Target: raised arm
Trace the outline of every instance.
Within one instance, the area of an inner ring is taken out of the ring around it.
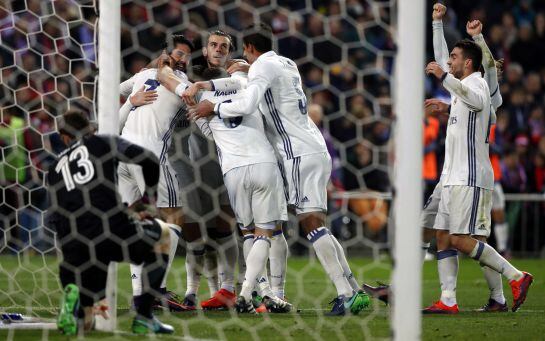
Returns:
[[[489,86],[492,106],[496,109],[502,104],[502,98],[499,90],[498,75],[495,61],[489,48],[486,43],[482,33],[482,23],[478,20],[474,20],[466,23],[466,31],[481,48],[483,55],[482,65],[483,65],[485,72],[484,78]]]
[[[127,99],[119,111],[119,132],[121,133],[123,129],[131,110],[133,106],[130,101],[130,99]]]
[[[434,57],[436,62],[440,65],[443,70],[448,70],[448,66],[447,64],[449,57],[449,52],[448,47],[446,41],[444,37],[443,24],[442,20],[446,13],[447,8],[443,4],[437,3],[433,5],[433,10],[432,17],[433,41]]]

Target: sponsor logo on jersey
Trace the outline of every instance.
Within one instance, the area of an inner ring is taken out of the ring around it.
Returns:
[[[302,200],[301,199],[301,203],[309,202],[310,201],[307,196],[304,196]]]
[[[457,117],[455,116],[451,116],[449,119],[449,125],[452,125],[457,123]]]
[[[227,91],[216,90],[214,93],[214,96],[218,97],[219,96],[227,96],[237,94],[237,90],[233,90]]]

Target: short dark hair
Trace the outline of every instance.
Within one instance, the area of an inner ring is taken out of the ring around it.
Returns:
[[[193,43],[183,35],[181,34],[174,34],[167,38],[166,40],[163,44],[162,48],[167,50],[169,54],[174,48],[177,44],[183,44],[187,45],[190,49],[191,52],[193,52],[195,48]]]
[[[202,77],[205,81],[214,79],[223,78],[229,77],[229,73],[223,68],[219,68],[213,67],[211,68],[206,68],[202,73]]]
[[[457,42],[454,47],[461,48],[464,59],[471,59],[473,64],[473,71],[478,71],[482,63],[483,53],[482,55],[482,50],[478,44],[471,40],[467,39],[464,39]]]
[[[260,52],[267,52],[272,50],[273,33],[271,27],[263,23],[259,25],[251,25],[247,27],[244,33],[243,40],[244,45],[253,45],[256,50]]]
[[[234,49],[233,39],[231,35],[224,31],[217,29],[219,30],[215,30],[207,32],[206,41],[206,45],[208,44],[210,36],[214,35],[228,38],[229,42],[229,52],[232,52]]]
[[[79,138],[84,136],[92,132],[92,128],[88,118],[86,114],[81,111],[75,110],[70,110],[60,117],[58,123],[59,133],[62,134],[67,135],[73,138]]]

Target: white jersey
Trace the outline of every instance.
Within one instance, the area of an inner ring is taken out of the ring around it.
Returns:
[[[280,154],[284,159],[292,159],[304,155],[327,152],[327,148],[323,136],[307,114],[307,104],[306,97],[302,89],[301,78],[296,65],[292,60],[278,55],[273,50],[263,54],[250,66],[247,87],[247,94],[243,99],[227,103],[216,104],[215,113],[224,118],[231,118],[251,114],[258,108],[266,120],[266,128],[271,134],[273,143]],[[229,90],[237,87],[225,82],[212,80],[216,90]]]
[[[445,160],[442,174],[444,186],[461,185],[482,188],[492,190],[494,185],[494,179],[493,172],[489,157],[489,146],[488,141],[491,122],[490,95],[488,85],[479,72],[475,72],[460,81],[451,74],[447,74],[442,85],[451,93],[451,107],[447,130],[445,146]]]
[[[156,79],[156,69],[147,69],[136,74],[128,81],[121,84],[121,91],[128,87],[127,82],[132,85],[131,94],[134,94],[144,86],[146,91],[156,90],[158,97],[153,103],[137,107],[131,108],[129,112],[121,132],[121,136],[131,142],[146,148],[154,152],[161,164],[165,164],[167,160],[167,152],[170,145],[172,130],[177,122],[185,112],[185,106],[180,97],[171,92],[159,83]],[[187,77],[183,72],[175,71],[176,75],[184,81],[188,82]]]
[[[216,115],[208,120],[208,125],[218,148],[218,155],[223,175],[232,169],[253,164],[264,163],[277,163],[273,148],[267,139],[264,130],[263,120],[261,114],[256,110],[252,114],[231,118],[221,118]],[[242,98],[246,95],[244,89],[224,91],[223,90],[205,91],[200,93],[200,101],[204,100],[208,100],[214,103],[221,103]],[[200,124],[203,133],[207,134],[204,127]]]

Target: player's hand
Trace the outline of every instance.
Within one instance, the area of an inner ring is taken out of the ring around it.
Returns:
[[[434,75],[436,78],[441,79],[445,73],[445,71],[440,67],[438,63],[434,61],[435,62],[431,62],[427,65],[425,70],[426,74],[430,75]]]
[[[468,21],[466,25],[466,32],[472,37],[479,35],[482,31],[482,23],[478,20],[471,20],[473,21]]]
[[[172,62],[171,57],[167,54],[166,50],[163,50],[162,54],[158,57],[157,64],[158,69],[160,69],[167,66],[170,67],[172,67]]]
[[[448,113],[448,109],[449,105],[445,103],[438,99],[433,98],[431,99],[426,99],[424,104],[425,110],[426,115],[436,115],[444,113]]]
[[[500,59],[495,61],[496,71],[497,69],[497,75],[498,79],[501,79],[503,74],[504,59],[502,58]]]
[[[188,106],[193,106],[197,105],[195,97],[200,88],[197,81],[197,83],[194,83],[191,85],[183,92],[181,97],[184,102]]]
[[[145,87],[146,86],[142,86],[135,94],[129,97],[129,100],[132,105],[132,106],[136,107],[144,105],[153,103],[157,98],[158,97],[157,92],[156,90],[148,91],[144,91]]]
[[[109,320],[110,316],[108,310],[109,312],[109,308],[106,299],[103,299],[93,306],[93,314],[102,316],[105,320]]]
[[[236,72],[241,72],[248,73],[250,66],[246,61],[242,60],[236,60],[227,68],[227,72],[230,74],[232,74]]]
[[[444,5],[440,3],[436,3],[433,7],[432,19],[435,20],[442,20],[446,13],[447,9],[448,8]]]
[[[214,113],[214,103],[211,102],[207,100],[204,100],[196,105],[196,106],[189,108],[188,115],[188,119],[195,121],[196,120],[200,118],[205,118],[213,115]]]

